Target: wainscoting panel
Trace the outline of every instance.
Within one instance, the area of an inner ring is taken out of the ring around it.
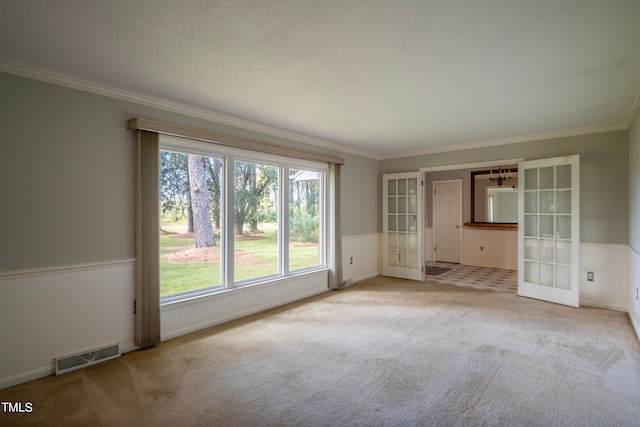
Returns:
[[[461,253],[460,263],[466,265],[513,270],[517,270],[517,230],[463,228],[461,235]],[[435,261],[434,247],[433,228],[427,227],[424,234],[425,254],[425,262]]]
[[[382,270],[382,236],[379,232],[374,234],[370,234],[351,236],[342,237],[343,272],[343,279],[352,279],[357,282],[365,279],[378,276]]]
[[[629,261],[628,247],[624,245],[593,243],[584,243],[580,243],[580,305],[595,307],[619,311],[627,311],[628,303]],[[587,272],[594,272],[594,281],[587,281]]]
[[[54,358],[64,356],[119,342],[122,353],[136,349],[133,343],[134,325],[133,305],[134,297],[134,260],[119,261],[19,271],[0,274],[0,288],[2,295],[0,302],[0,340],[2,347],[0,354],[0,389],[42,377],[54,373]]]
[[[461,263],[467,265],[496,268],[511,270],[517,270],[518,254],[518,241],[517,230],[512,230],[472,228],[463,228],[462,235]]]

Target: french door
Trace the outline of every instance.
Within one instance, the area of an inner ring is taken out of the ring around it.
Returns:
[[[518,295],[578,307],[579,300],[579,156],[572,156],[523,162],[519,163],[518,172],[519,183],[518,200],[519,223],[518,230],[519,253],[518,258]]]
[[[423,228],[423,182],[420,171],[407,173],[387,174],[383,176],[383,275],[421,281],[424,281]]]

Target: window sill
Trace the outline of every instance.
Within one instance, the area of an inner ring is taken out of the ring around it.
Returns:
[[[269,277],[261,281],[244,284],[236,284],[234,288],[227,288],[221,286],[209,289],[205,289],[200,291],[196,290],[179,295],[173,296],[169,295],[161,297],[160,306],[162,311],[183,307],[187,305],[196,304],[209,299],[215,299],[238,295],[242,293],[254,291],[258,288],[263,289],[269,287],[275,286],[307,276],[311,277],[322,274],[326,274],[330,270],[326,267],[319,267],[312,270],[305,270],[293,273],[287,276]]]

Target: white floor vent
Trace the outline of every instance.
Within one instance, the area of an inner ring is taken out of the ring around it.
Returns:
[[[121,355],[118,343],[84,352],[60,357],[55,359],[55,371],[56,375],[65,373],[118,357]]]

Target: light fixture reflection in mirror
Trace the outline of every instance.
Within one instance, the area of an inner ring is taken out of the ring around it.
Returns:
[[[511,183],[512,177],[508,170],[502,169],[499,165],[497,171],[491,171],[489,178],[490,182],[495,184],[499,187],[502,187],[504,183]],[[514,189],[517,188],[515,184],[513,186]]]
[[[518,199],[517,194],[517,169],[513,168],[498,168],[491,170],[471,172],[471,223],[488,223],[517,224],[518,220],[517,203]]]

